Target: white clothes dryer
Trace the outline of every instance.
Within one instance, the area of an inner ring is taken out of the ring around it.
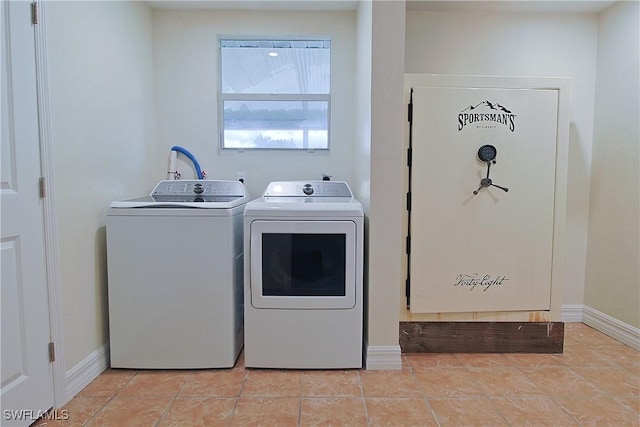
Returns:
[[[289,181],[270,183],[262,197],[246,204],[244,215],[245,271],[245,363],[246,367],[309,369],[362,368],[363,316],[363,246],[364,224],[362,205],[356,200],[346,182],[330,181]]]
[[[242,212],[249,198],[243,183],[236,181],[202,180],[160,181],[150,196],[111,203],[106,220],[107,236],[109,323],[111,366],[119,368],[183,369],[233,367],[243,345],[243,235]]]

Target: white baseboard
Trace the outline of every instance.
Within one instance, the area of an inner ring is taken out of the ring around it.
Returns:
[[[67,401],[74,397],[85,387],[102,373],[109,365],[109,345],[108,343],[103,346],[92,353],[75,366],[66,372]]]
[[[399,345],[393,346],[366,346],[366,370],[402,370],[402,360],[401,349]]]
[[[625,323],[606,314],[587,306],[584,306],[583,323],[635,349],[640,351],[640,328],[635,327]]]
[[[575,305],[562,305],[561,310],[561,321],[568,323],[580,323],[583,321],[584,311],[584,305],[577,304]]]

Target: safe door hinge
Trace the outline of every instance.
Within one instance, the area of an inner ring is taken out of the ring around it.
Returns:
[[[49,342],[48,345],[49,361],[51,362],[55,362],[55,346],[54,342]]]
[[[413,88],[410,89],[410,94],[408,108],[408,122],[411,123],[412,123],[413,117]]]
[[[410,278],[407,278],[405,284],[405,290],[406,304],[406,308],[409,309],[410,307]]]
[[[31,5],[31,22],[33,25],[38,24],[38,7],[36,2],[32,2]]]
[[[39,184],[39,191],[41,199],[46,197],[46,185],[45,178],[40,176],[38,186]]]
[[[406,306],[408,310],[410,307],[410,287],[411,265],[411,228],[412,188],[412,165],[413,129],[413,88],[411,88],[408,109],[409,132],[407,156],[408,178],[408,191],[406,194],[407,224],[407,233],[405,245],[407,268],[405,286]]]

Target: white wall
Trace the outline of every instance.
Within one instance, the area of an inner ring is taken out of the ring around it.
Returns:
[[[110,201],[147,193],[157,178],[151,174],[149,158],[155,158],[153,99],[152,27],[150,10],[143,2],[69,2],[55,1],[47,5],[47,36],[52,143],[55,167],[55,187],[63,303],[64,346],[67,371],[106,343],[108,339],[105,234],[104,224],[107,207]]]
[[[437,74],[553,77],[569,77],[571,81],[571,126],[569,150],[566,243],[566,280],[564,284],[563,304],[582,304],[584,290],[589,193],[589,170],[593,132],[592,125],[593,115],[598,21],[596,14],[522,14],[475,11],[454,12],[432,11],[407,11],[405,72]],[[409,313],[401,308],[401,316],[408,320]]]
[[[373,347],[397,347],[399,335],[397,307],[399,303],[399,295],[397,288],[401,282],[401,264],[404,236],[402,221],[404,196],[402,192],[403,156],[402,143],[403,125],[406,118],[403,103],[405,1],[374,1],[372,11],[371,122],[371,144],[370,199],[368,254],[368,278],[367,343]],[[368,359],[367,368],[371,367]]]
[[[369,238],[370,190],[371,151],[371,89],[372,49],[371,45],[372,39],[372,1],[360,1],[357,8],[356,59],[356,101],[355,105],[356,113],[356,125],[354,139],[354,160],[353,169],[354,181],[351,186],[355,196],[363,205],[365,220],[364,257],[364,265],[369,267]],[[364,291],[364,311],[368,311],[368,288],[369,276],[368,267],[363,270]],[[368,330],[368,323],[365,315],[364,324],[364,330]]]
[[[585,301],[586,305],[635,327],[640,329],[640,238],[639,219],[640,179],[639,175],[640,143],[640,37],[639,28],[640,18],[638,2],[619,2],[601,14],[599,31],[592,166]]]
[[[357,9],[356,60],[356,101],[355,105],[356,117],[356,125],[354,139],[354,182],[352,189],[358,199],[363,205],[366,215],[369,215],[370,209],[371,128],[371,104],[372,36],[372,1],[360,1]]]
[[[354,104],[355,88],[355,11],[314,11],[310,12],[213,10],[201,11],[155,10],[153,16],[154,47],[156,79],[156,106],[159,155],[155,163],[156,177],[166,177],[166,165],[171,145],[181,145],[194,154],[210,179],[236,179],[236,172],[246,172],[248,188],[252,197],[259,197],[268,183],[275,180],[320,179],[323,172],[332,175],[334,180],[353,181],[354,123],[356,118]],[[332,39],[331,118],[330,150],[312,153],[288,151],[251,151],[219,150],[217,117],[218,51],[218,35],[286,36],[327,36]],[[182,166],[183,177],[193,177],[191,167]]]

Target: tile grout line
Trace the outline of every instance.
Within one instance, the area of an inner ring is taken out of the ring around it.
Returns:
[[[360,393],[362,404],[364,409],[365,421],[366,425],[369,427],[371,426],[371,422],[369,417],[368,410],[364,393],[364,387],[362,382],[361,373],[361,369],[357,369],[358,384],[360,389]]]
[[[550,395],[544,390],[531,378],[521,369],[526,367],[524,366],[514,365],[515,368],[523,375],[542,392],[544,396],[552,402],[564,413],[569,416],[569,418],[577,423],[577,425],[582,426],[582,424],[577,420],[560,405],[555,401],[551,395]],[[549,367],[547,366],[533,366],[529,368],[537,369],[542,368]],[[557,367],[555,366],[549,366],[552,367]],[[564,363],[561,361],[563,364],[564,367]]]
[[[599,366],[573,366],[568,364],[561,358],[559,357],[560,365],[548,366],[531,366],[528,368],[539,369],[543,369],[549,367],[560,367],[569,369],[573,373],[601,392],[605,396],[616,401],[615,396],[605,391],[587,378],[575,371],[574,367],[580,367],[587,368],[592,367],[595,369],[603,368]],[[575,421],[578,425],[582,426],[583,424],[570,413],[556,400],[559,395],[551,395],[544,390],[521,369],[526,367],[524,366],[516,366],[516,368],[540,389],[548,399],[552,401],[562,412],[569,416],[571,420]],[[606,357],[606,361],[613,364],[606,367],[618,367],[618,364],[609,357]],[[578,342],[582,345],[588,345],[588,344],[574,338],[570,338]],[[623,405],[626,409],[626,405]],[[582,397],[581,399],[586,399]]]
[[[94,414],[85,421],[82,425],[83,427],[88,425],[104,407],[111,402],[111,401],[115,395],[111,395],[107,400],[101,407],[96,410]]]
[[[586,382],[601,392],[605,392],[602,389],[587,378],[583,376],[579,373],[575,371],[574,366],[567,365],[561,358],[561,362],[563,366],[569,369],[569,370],[580,378],[584,379]],[[548,397],[564,412],[572,419],[575,420],[578,425],[582,426],[583,424],[570,413],[558,402],[556,400],[553,395]],[[606,392],[606,396],[616,401],[615,396],[610,395],[610,393]],[[609,359],[607,356],[607,362],[611,362]]]
[[[118,388],[115,393],[113,393],[101,407],[90,417],[83,423],[83,427],[89,425],[90,422],[93,421],[98,414],[114,399],[121,390],[123,388],[127,385],[137,376],[139,371],[137,369],[135,372],[128,381]],[[105,374],[104,373],[104,372],[100,374],[101,375]],[[106,369],[110,369],[112,368],[108,368]]]
[[[298,427],[301,425],[302,405],[303,388],[304,378],[305,371],[303,369],[302,372],[300,376],[299,384],[298,399],[298,410],[297,425]]]
[[[632,414],[636,415],[635,411],[631,408],[624,404],[619,402],[617,398],[619,395],[610,392],[603,389],[593,382],[579,373],[574,370],[574,368],[600,369],[604,367],[598,366],[574,366],[564,365],[569,369],[575,374],[584,380],[595,388],[600,392],[603,397],[607,397],[615,402],[620,403],[624,408],[629,410]],[[615,361],[611,361],[614,363],[614,366],[606,366],[605,368],[624,368],[618,365]],[[550,396],[553,401],[564,410],[560,404],[555,400],[553,396]],[[588,400],[588,398],[584,397],[580,397],[579,400]],[[636,397],[638,396],[628,395],[631,396]]]
[[[190,370],[188,375],[185,380],[176,392],[172,397],[169,403],[162,413],[161,414],[159,418],[154,425],[155,427],[159,426],[160,423],[165,415],[169,412],[177,397],[191,377],[193,376],[194,372],[193,370]]]
[[[512,424],[503,413],[495,404],[492,399],[492,396],[488,395],[484,390],[484,388],[480,386],[477,379],[473,376],[469,366],[465,364],[466,365],[462,365],[462,366],[470,376],[473,382],[475,387],[482,393],[482,397],[486,399],[493,409],[500,417],[505,423],[507,427],[512,427]],[[515,367],[513,364],[509,364],[510,367]],[[495,369],[495,367],[491,367],[491,369]]]
[[[238,404],[247,381],[249,372],[243,364],[242,368],[238,367],[238,369],[242,369],[244,373],[241,383],[240,389],[237,394],[234,405],[232,409],[231,414],[229,421],[227,425],[230,427],[232,423]],[[241,353],[245,350],[242,348]],[[231,369],[235,369],[235,366]],[[241,357],[239,355],[238,359]],[[244,357],[243,362],[244,364]],[[238,363],[238,361],[235,362]]]
[[[417,379],[414,368],[407,359],[408,366],[413,379],[416,384],[420,390],[422,394],[423,401],[426,403],[429,410],[432,416],[436,423],[437,427],[441,427],[441,422],[431,404],[429,398],[428,398],[424,389]]]

